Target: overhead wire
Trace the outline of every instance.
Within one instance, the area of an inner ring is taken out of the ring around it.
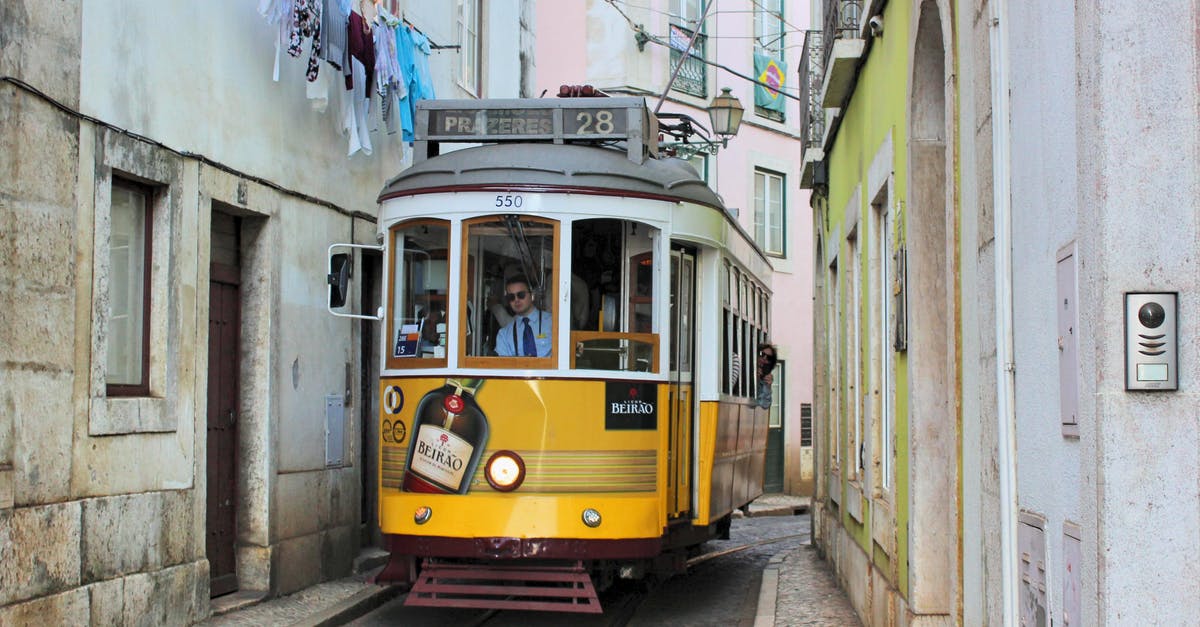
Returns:
[[[803,102],[798,95],[790,93],[781,86],[773,86],[737,71],[723,64],[708,60],[696,55],[689,50],[688,56],[707,65],[715,67],[743,79],[775,91],[788,98],[799,102]],[[648,33],[643,26],[635,22],[621,7],[617,6],[618,2],[627,6],[633,6],[623,0],[606,0],[625,20],[633,32],[637,33],[645,37],[647,41],[675,50],[675,48],[658,36]],[[757,5],[758,1],[752,0]],[[661,11],[654,11],[660,13],[665,13]]]

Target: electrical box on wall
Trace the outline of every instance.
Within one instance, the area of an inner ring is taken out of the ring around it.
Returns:
[[[1177,293],[1170,292],[1150,293],[1132,293],[1125,293],[1125,326],[1126,390],[1141,390],[1164,391],[1178,389],[1178,330]]]

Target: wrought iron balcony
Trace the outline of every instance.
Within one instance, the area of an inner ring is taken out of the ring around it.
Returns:
[[[824,22],[823,27],[823,71],[832,57],[832,49],[836,39],[858,39],[860,30],[863,11],[863,0],[824,0],[823,7]]]
[[[800,74],[799,95],[801,103],[801,116],[800,125],[803,145],[806,150],[811,147],[820,148],[824,134],[825,122],[825,112],[821,102],[821,92],[824,70],[824,48],[822,44],[823,32],[819,30],[810,30],[805,32],[805,39],[800,64]]]
[[[684,62],[671,88],[698,97],[707,97],[706,80],[707,68],[702,59],[706,58],[705,49],[707,36],[703,34],[697,35],[689,56]],[[685,42],[692,37],[693,31],[678,25],[672,25],[671,40]],[[672,69],[679,61],[682,51],[672,47],[670,51],[670,62]]]

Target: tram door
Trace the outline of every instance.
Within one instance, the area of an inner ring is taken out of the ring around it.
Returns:
[[[694,388],[695,322],[695,254],[684,248],[672,249],[670,263],[670,389],[669,400],[670,414],[669,437],[670,446],[669,489],[668,502],[673,517],[686,515],[690,512],[693,481],[691,470],[692,431],[696,406]]]

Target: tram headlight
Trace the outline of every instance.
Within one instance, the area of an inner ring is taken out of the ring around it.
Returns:
[[[419,525],[426,523],[432,517],[432,511],[430,507],[426,506],[421,506],[416,509],[414,513],[414,522]]]
[[[521,485],[525,477],[525,465],[521,457],[513,451],[502,450],[497,452],[490,457],[485,467],[485,476],[489,484],[496,490],[505,492],[514,490]]]
[[[601,515],[596,509],[588,508],[582,512],[582,520],[587,527],[596,528],[601,524]]]

